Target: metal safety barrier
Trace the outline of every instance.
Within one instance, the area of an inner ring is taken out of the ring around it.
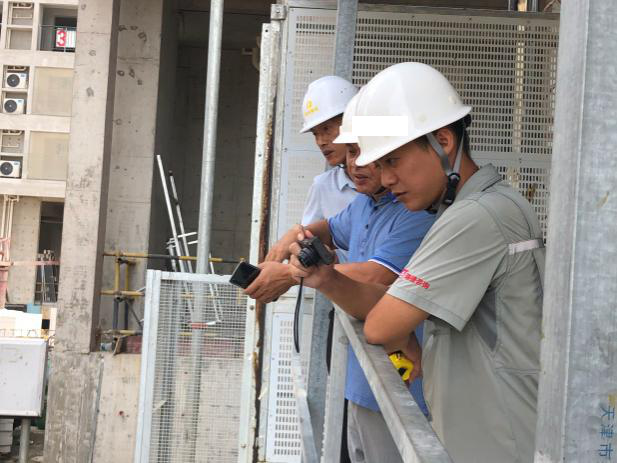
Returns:
[[[453,462],[404,383],[390,361],[382,346],[367,344],[363,332],[363,323],[352,318],[340,309],[336,307],[336,323],[340,331],[333,338],[333,352],[328,383],[336,383],[335,387],[329,387],[325,405],[326,424],[323,436],[324,443],[320,461],[326,463],[338,461],[340,453],[340,439],[343,421],[343,388],[346,365],[346,357],[337,355],[336,344],[350,344],[367,379],[402,458],[405,463],[440,463]],[[319,433],[313,432],[313,423],[309,409],[313,393],[319,396],[320,390],[313,391],[305,386],[304,375],[301,370],[300,356],[296,353],[292,359],[292,371],[302,445],[303,463],[318,463]],[[310,376],[310,369],[305,374]]]
[[[245,345],[252,347],[251,330],[253,304],[240,289],[230,284],[228,276],[148,270],[145,297],[145,314],[138,424],[134,463],[154,462],[169,463],[215,461],[220,463],[250,462],[245,454],[250,412],[245,410],[251,406],[250,396],[252,381],[253,357],[245,352]]]

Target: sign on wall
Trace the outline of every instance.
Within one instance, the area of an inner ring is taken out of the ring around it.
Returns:
[[[71,30],[67,28],[56,28],[55,46],[58,48],[75,48],[76,38],[76,30]]]

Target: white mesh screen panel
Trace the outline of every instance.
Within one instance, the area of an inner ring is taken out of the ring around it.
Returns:
[[[354,56],[353,83],[363,86],[374,74],[391,65],[404,61],[419,61],[433,66],[446,75],[466,103],[473,106],[472,115],[473,121],[469,129],[472,155],[480,165],[492,162],[510,183],[529,199],[539,216],[545,234],[546,230],[548,199],[548,184],[552,146],[552,133],[558,35],[558,22],[553,19],[518,17],[471,16],[456,14],[413,14],[361,12],[358,19]]]
[[[150,389],[151,399],[144,414],[151,417],[147,434],[149,438],[146,444],[149,451],[144,453],[141,461],[158,462],[237,462],[240,406],[247,300],[239,289],[223,281],[225,277],[202,275],[203,281],[188,281],[176,279],[162,279],[158,288],[158,305],[154,308],[146,306],[146,310],[158,313],[156,331],[148,333],[157,339],[144,339],[144,343],[155,344],[155,353],[149,351],[143,362],[153,363],[151,382],[145,386]],[[208,278],[215,278],[214,283],[208,282]]]
[[[473,106],[470,134],[472,153],[479,163],[524,157],[520,165],[525,166],[526,159],[545,163],[545,168],[549,170],[552,145],[552,133],[558,35],[558,20],[541,17],[499,17],[452,14],[427,14],[375,12],[359,11],[354,54],[353,82],[360,87],[382,69],[401,61],[419,61],[432,65],[445,74],[459,92],[465,102]],[[283,149],[282,190],[285,200],[280,209],[278,235],[300,220],[308,189],[314,176],[324,170],[324,163],[310,134],[299,135],[302,119],[300,108],[304,93],[310,81],[331,73],[336,17],[334,11],[293,8],[289,16],[289,49],[287,55]],[[535,196],[531,199],[537,210],[545,209],[548,198]],[[525,181],[526,172],[520,171],[521,179]]]

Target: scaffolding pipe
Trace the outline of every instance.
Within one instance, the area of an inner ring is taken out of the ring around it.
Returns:
[[[210,7],[210,19],[208,47],[206,88],[203,141],[202,160],[202,170],[200,196],[197,254],[197,273],[208,273],[208,258],[210,254],[210,244],[214,182],[214,176],[216,152],[216,135],[219,91],[220,67],[224,0],[211,0]]]
[[[348,80],[352,79],[353,57],[358,6],[358,0],[338,0],[335,46],[334,69],[334,74]]]
[[[168,173],[172,193],[172,197],[174,201],[176,210],[176,214],[178,218],[180,234],[178,237],[182,239],[183,251],[183,256],[190,256],[189,248],[188,246],[187,235],[185,231],[181,209],[174,178],[173,173],[170,169]],[[193,273],[192,261],[188,260],[187,262],[188,272]]]
[[[183,254],[179,243],[177,231],[169,194],[167,183],[165,176],[165,172],[163,166],[161,156],[157,154],[157,161],[164,193],[166,205],[170,222],[170,224],[174,241],[174,245],[177,256],[182,256]],[[186,272],[186,265],[184,261],[180,260],[178,264],[182,272]]]
[[[196,273],[203,274],[208,273],[208,261],[210,254],[210,245],[216,150],[216,139],[220,70],[220,66],[224,0],[210,0],[210,20],[208,46],[203,141],[198,233]],[[197,403],[201,393],[202,357],[204,341],[204,330],[197,330],[191,340],[191,362],[193,366],[189,386],[188,396],[192,403]],[[197,438],[199,409],[195,407],[189,411],[187,423],[190,423],[187,436],[191,453],[195,447]],[[204,313],[200,310],[195,310],[192,315],[192,322],[198,324],[204,322]],[[197,307],[204,307],[201,303]]]

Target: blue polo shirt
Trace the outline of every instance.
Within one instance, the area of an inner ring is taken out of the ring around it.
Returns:
[[[331,236],[336,247],[349,251],[348,262],[362,262],[371,261],[376,262],[399,274],[408,262],[435,220],[434,216],[424,212],[411,212],[390,193],[388,193],[375,202],[369,195],[360,194],[341,212],[328,220]],[[353,349],[349,348],[345,397],[356,404],[379,412],[379,407],[355,355]],[[428,412],[423,396],[421,378],[412,383],[410,389],[414,398],[424,413]],[[415,332],[422,343],[422,326]]]

